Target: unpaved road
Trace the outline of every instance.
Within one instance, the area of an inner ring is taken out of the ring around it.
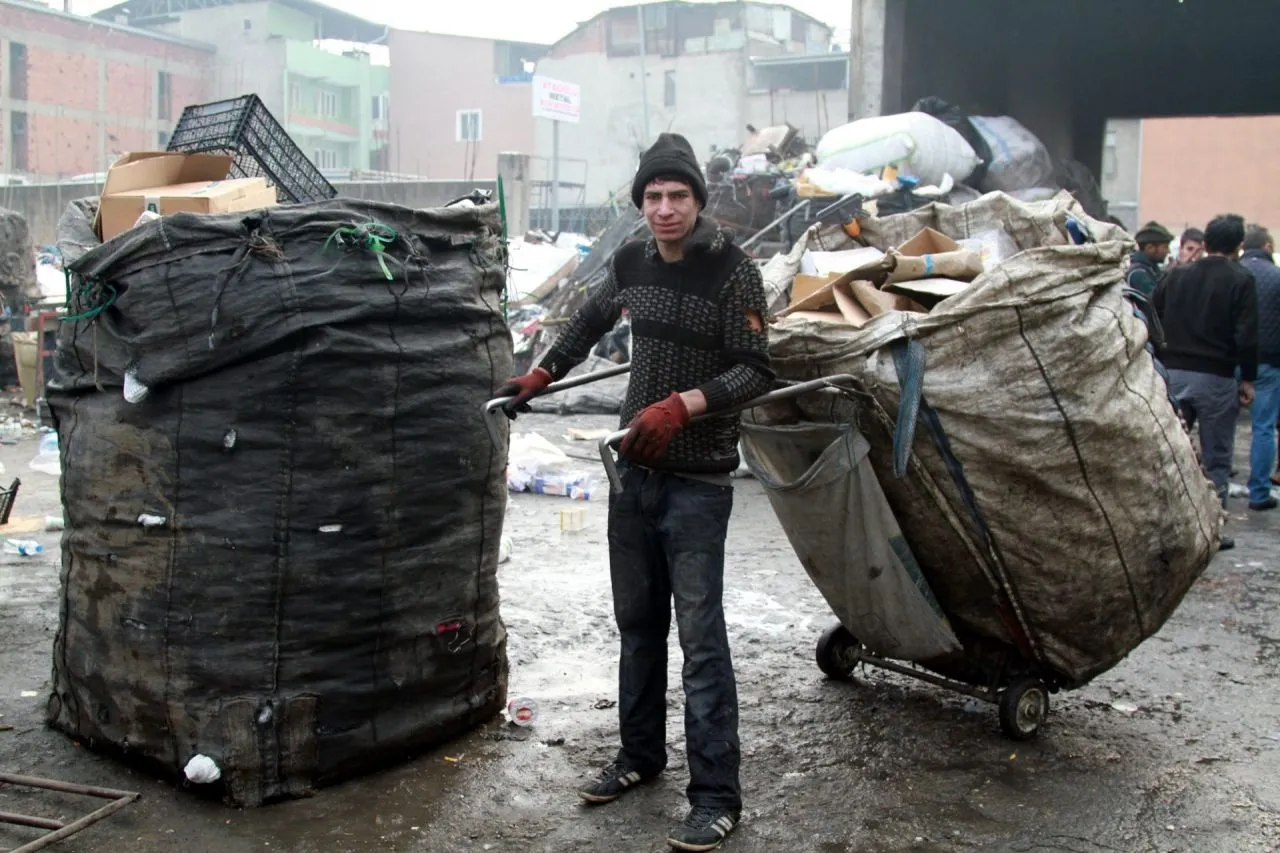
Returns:
[[[872,672],[853,685],[824,682],[813,662],[814,641],[832,618],[791,552],[757,483],[740,480],[729,542],[726,606],[740,684],[746,815],[741,829],[724,849],[731,852],[888,853],[892,851],[1183,851],[1201,853],[1280,850],[1280,512],[1257,515],[1232,501],[1239,549],[1220,556],[1161,633],[1087,688],[1055,696],[1051,719],[1037,742],[1017,745],[1001,738],[993,708],[904,679]],[[228,810],[95,755],[41,725],[57,603],[57,557],[0,559],[0,721],[16,728],[0,734],[0,765],[4,770],[142,791],[142,801],[56,848],[67,853],[98,851],[233,853],[268,850],[469,853],[473,851],[663,851],[665,830],[683,811],[684,770],[677,649],[673,642],[669,738],[672,761],[664,779],[611,806],[589,810],[579,807],[573,789],[583,774],[610,758],[615,747],[614,674],[617,654],[607,576],[604,503],[515,495],[507,518],[515,557],[501,569],[504,619],[509,627],[512,693],[536,698],[543,716],[535,729],[514,729],[499,723],[385,773],[321,792],[312,799],[247,811]],[[36,444],[0,448],[0,461],[25,481],[15,517],[58,512],[56,479],[26,469]],[[69,819],[97,807],[95,802],[9,788],[0,790],[0,809]],[[588,457],[593,446],[559,441],[565,428],[611,426],[613,419],[532,417],[519,422]],[[558,510],[585,506],[586,530],[561,534]],[[0,847],[8,849],[39,834],[35,831],[0,826]],[[57,534],[35,536],[56,552]],[[1237,456],[1248,453],[1244,432]]]

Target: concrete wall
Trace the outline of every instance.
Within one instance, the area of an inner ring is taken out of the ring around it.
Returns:
[[[1143,129],[1141,120],[1133,119],[1115,119],[1108,122],[1104,137],[1102,169],[1098,177],[1103,196],[1107,200],[1109,212],[1121,220],[1132,233],[1145,221],[1140,219],[1139,201],[1140,197]]]
[[[607,202],[609,194],[630,183],[640,154],[664,130],[685,134],[700,159],[709,158],[713,146],[730,147],[739,144],[745,135],[746,118],[745,56],[738,52],[647,58],[644,62],[650,134],[646,138],[641,83],[641,60],[637,57],[607,57],[604,53],[584,52],[562,57],[548,57],[538,63],[538,73],[582,86],[582,118],[579,124],[564,124],[561,129],[561,157],[588,162],[586,204]],[[538,157],[549,158],[552,150],[552,126],[548,120],[537,121],[535,147]],[[676,99],[673,107],[664,106],[664,86],[668,71],[674,74]]]
[[[758,128],[776,124],[789,123],[799,130],[801,136],[815,144],[828,131],[847,122],[848,94],[846,89],[835,90],[770,92],[751,92],[747,98],[746,122]]]
[[[184,104],[206,100],[214,57],[212,51],[93,20],[0,2],[0,173],[26,172],[39,177],[54,178],[101,171],[121,153],[132,150],[153,150],[161,146],[161,133],[170,131]],[[27,97],[14,98],[8,73],[15,44],[25,46],[27,57]],[[18,168],[11,131],[14,112],[27,115],[26,169]],[[169,101],[162,106],[158,90],[160,72],[169,74]]]
[[[1280,233],[1280,159],[1280,115],[1247,117],[1160,119],[1142,121],[1140,221],[1157,220],[1176,233],[1187,226],[1202,227],[1214,216],[1231,211]]]
[[[495,180],[499,153],[510,151],[532,152],[534,145],[534,120],[532,116],[532,91],[530,83],[499,83],[496,74],[496,44],[493,40],[394,30],[389,34],[391,119],[389,131],[390,147],[387,167],[394,172],[446,179],[468,176],[485,180]],[[475,145],[457,140],[457,113],[462,110],[481,111],[481,141]]]
[[[17,211],[27,219],[33,241],[41,245],[55,242],[57,222],[71,200],[88,196],[96,196],[100,188],[90,184],[47,184],[26,186],[0,187],[0,207]],[[348,183],[335,185],[341,196],[393,203],[415,208],[436,207],[468,194],[476,189],[496,191],[495,183],[490,181],[425,181],[396,183]]]
[[[266,3],[245,3],[184,12],[156,30],[187,38],[204,41],[217,46],[216,63],[210,84],[212,99],[229,98],[251,93],[259,96],[270,111],[279,119],[286,115],[285,69],[286,59],[286,45],[283,39],[270,40],[271,30],[270,6]]]

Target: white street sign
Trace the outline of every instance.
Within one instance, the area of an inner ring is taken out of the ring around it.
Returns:
[[[534,76],[532,88],[533,92],[533,117],[576,123],[580,121],[580,88],[577,84],[568,83],[541,76]]]

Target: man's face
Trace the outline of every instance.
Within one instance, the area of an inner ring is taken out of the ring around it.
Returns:
[[[699,205],[690,186],[683,182],[667,180],[656,180],[648,184],[644,191],[642,212],[656,240],[663,243],[678,243],[683,240],[693,231],[699,211]]]
[[[1178,262],[1181,264],[1187,264],[1192,263],[1202,258],[1204,253],[1204,245],[1200,241],[1189,240],[1180,244]]]
[[[1167,258],[1170,252],[1170,244],[1166,243],[1148,244],[1145,248],[1146,254],[1157,264],[1163,263]]]

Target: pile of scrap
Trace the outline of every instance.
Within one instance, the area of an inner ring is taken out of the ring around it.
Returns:
[[[1023,201],[1050,200],[1063,190],[1069,191],[1091,216],[1106,219],[1106,205],[1094,176],[1082,163],[1055,159],[1037,136],[1011,116],[969,116],[939,98],[925,98],[906,113],[865,118],[831,129],[811,150],[790,125],[755,131],[741,148],[718,151],[706,165],[709,193],[706,215],[737,233],[741,245],[788,252],[812,225],[845,224],[860,217],[903,213],[937,201],[960,205],[991,192],[1002,192]]]
[[[503,459],[482,430],[464,430],[513,364],[500,304],[505,282],[501,216],[493,203],[423,210],[345,199],[278,205],[274,186],[261,178],[231,178],[232,156],[149,152],[125,157],[110,170],[102,198],[74,201],[59,225],[59,248],[70,277],[70,299],[46,396],[60,449],[65,522],[61,603],[46,721],[82,743],[142,762],[158,773],[245,807],[298,796],[442,743],[492,718],[505,703],[507,663],[496,581],[504,496]]]
[[[927,659],[931,670],[972,684],[988,650],[1017,669],[1060,687],[1078,686],[1109,669],[1160,628],[1217,552],[1223,514],[1149,347],[1147,327],[1126,299],[1120,263],[1130,246],[1123,229],[1091,217],[1064,191],[1048,201],[1024,202],[998,192],[961,206],[933,204],[900,215],[864,218],[856,239],[839,226],[814,230],[797,251],[770,261],[769,275],[785,308],[769,329],[771,356],[780,380],[798,382],[837,376],[845,398],[818,392],[746,414],[757,473],[777,505],[812,483],[833,483],[850,434],[858,437],[910,552],[949,625],[971,654]],[[878,655],[907,656],[864,600],[846,598],[845,550],[831,549],[826,561],[801,560],[850,631]],[[824,531],[845,531],[847,505],[799,493],[801,510],[781,519],[799,554],[812,553]],[[797,465],[796,435],[823,435],[826,443],[805,448]],[[795,469],[795,480],[769,480],[770,472]]]

